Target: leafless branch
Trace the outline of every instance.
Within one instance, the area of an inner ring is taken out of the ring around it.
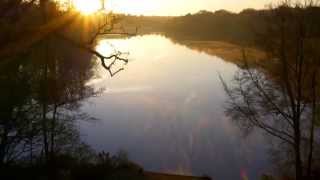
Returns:
[[[121,61],[125,63],[126,64],[128,63],[128,59],[121,57],[124,54],[118,51],[117,53],[116,53],[109,56],[105,56],[93,49],[89,46],[86,46],[82,43],[77,42],[61,34],[58,34],[56,33],[57,36],[62,39],[76,47],[83,50],[87,51],[87,52],[92,54],[99,58],[101,62],[101,64],[109,73],[111,77],[115,76],[117,74],[121,71],[125,69],[123,68],[121,68],[115,71],[112,70],[112,69],[114,65],[117,61]],[[107,64],[108,59],[113,61],[108,65]]]

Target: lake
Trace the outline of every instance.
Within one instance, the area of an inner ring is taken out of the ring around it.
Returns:
[[[96,49],[107,56],[114,49],[124,52],[129,52],[128,57],[130,61],[123,71],[111,78],[105,70],[98,65],[96,69],[96,76],[87,84],[99,89],[103,89],[102,93],[87,100],[82,107],[82,111],[99,120],[88,122],[83,122],[79,124],[82,139],[96,150],[115,153],[122,149],[127,152],[130,159],[139,164],[146,170],[160,172],[188,175],[208,175],[215,179],[231,180],[236,179],[257,179],[264,173],[268,173],[269,162],[268,155],[267,141],[261,133],[255,132],[247,137],[244,137],[239,129],[225,114],[224,110],[227,98],[219,77],[220,74],[226,82],[230,82],[239,67],[218,57],[199,52],[178,44],[160,35],[147,35],[121,39],[101,39]]]

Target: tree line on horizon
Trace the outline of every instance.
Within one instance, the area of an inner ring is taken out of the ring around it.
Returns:
[[[162,34],[177,41],[182,40],[225,41],[242,45],[250,45],[248,46],[256,45],[257,36],[267,30],[267,19],[272,13],[271,9],[256,10],[256,9],[249,8],[237,13],[225,10],[211,11],[203,10],[193,14],[189,13],[183,16],[146,16],[128,15],[120,14],[121,22],[129,31],[137,27],[139,34],[150,34],[157,33]],[[320,17],[320,6],[312,6],[307,9],[313,22],[320,28],[320,24],[317,21],[317,17]],[[291,7],[293,11],[295,9],[299,12],[299,8]]]

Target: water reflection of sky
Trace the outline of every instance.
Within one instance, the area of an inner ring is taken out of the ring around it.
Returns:
[[[230,80],[236,71],[237,67],[218,58],[194,51],[178,45],[163,37],[154,35],[118,40],[114,39],[102,40],[96,49],[105,54],[112,52],[111,44],[115,49],[126,52],[130,52],[129,58],[131,61],[125,70],[113,78],[109,78],[107,73],[102,68],[98,68],[96,78],[89,83],[98,88],[105,88],[104,92],[98,97],[92,98],[84,105],[83,110],[99,120],[93,123],[81,123],[81,131],[83,135],[83,139],[99,151],[108,151],[113,153],[119,150],[126,150],[129,154],[130,158],[149,170],[182,174],[189,174],[200,175],[207,174],[218,179],[238,179],[242,176],[247,176],[257,179],[258,175],[263,173],[267,165],[267,156],[263,136],[256,133],[245,139],[241,135],[239,131],[224,114],[223,108],[226,98],[218,74],[222,75],[225,80]]]

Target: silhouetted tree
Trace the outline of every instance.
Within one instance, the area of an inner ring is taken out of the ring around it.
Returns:
[[[300,4],[293,5],[286,1],[275,8],[271,9],[270,13],[266,14],[266,29],[259,36],[258,45],[264,49],[268,56],[266,60],[257,65],[247,64],[245,52],[243,57],[245,61],[243,68],[235,77],[235,85],[232,89],[224,83],[225,88],[230,98],[229,105],[226,112],[248,132],[254,128],[260,128],[268,134],[281,140],[289,149],[287,154],[288,158],[293,158],[296,175],[296,179],[312,178],[314,144],[319,143],[319,139],[314,139],[316,130],[315,123],[318,117],[317,111],[319,103],[318,97],[320,92],[318,86],[319,66],[320,68],[319,41],[320,33],[318,29],[319,25],[314,23],[320,12],[315,3],[310,1],[304,5]]]
[[[53,0],[5,0],[0,2],[0,65],[1,71],[0,80],[3,85],[1,89],[0,138],[0,166],[22,157],[26,157],[29,152],[31,164],[34,158],[42,154],[46,162],[53,161],[55,156],[72,143],[64,141],[75,138],[77,134],[72,125],[73,119],[80,117],[67,115],[77,110],[79,106],[78,102],[97,93],[93,89],[85,85],[86,81],[91,78],[92,56],[96,56],[102,65],[112,76],[124,69],[113,70],[113,66],[118,60],[127,63],[127,59],[122,57],[122,53],[118,52],[109,56],[105,56],[94,50],[95,39],[101,34],[112,32],[116,18],[111,14],[104,13],[104,9],[96,13],[95,18],[85,17],[71,8],[65,8]]]

